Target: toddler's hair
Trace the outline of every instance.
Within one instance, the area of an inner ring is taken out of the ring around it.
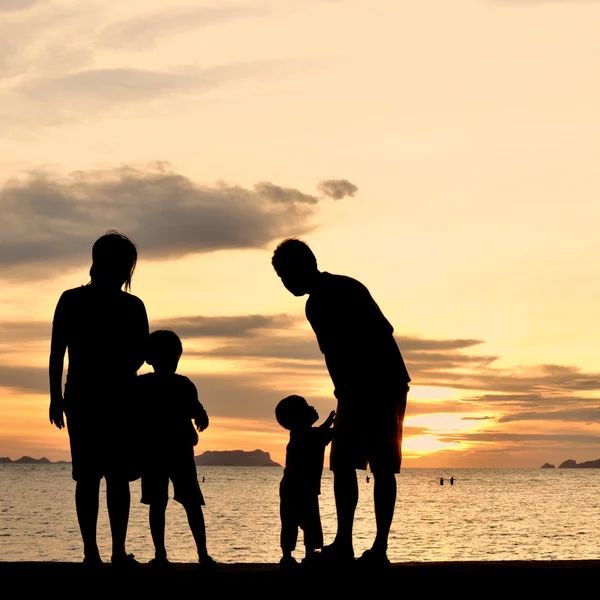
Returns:
[[[300,409],[303,408],[306,403],[306,399],[298,395],[290,395],[279,402],[275,409],[276,418],[279,424],[287,430],[291,430],[294,424],[297,415]]]
[[[152,365],[157,358],[164,357],[181,356],[183,350],[181,341],[177,334],[169,330],[156,330],[149,335],[146,341],[146,346],[145,359],[148,364]]]

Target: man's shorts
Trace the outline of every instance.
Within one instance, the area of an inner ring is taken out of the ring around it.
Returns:
[[[174,499],[185,507],[187,505],[197,505],[204,506],[205,502],[198,481],[197,472],[192,451],[179,459],[171,458],[150,464],[142,476],[142,493],[141,502],[145,504],[166,504],[169,498],[168,494],[169,480],[173,482]]]
[[[400,392],[397,388],[376,389],[360,391],[339,399],[330,456],[330,467],[332,471],[349,468],[365,470],[369,467],[373,473],[382,472],[400,473],[402,458],[402,443],[403,425],[406,408],[408,385]]]

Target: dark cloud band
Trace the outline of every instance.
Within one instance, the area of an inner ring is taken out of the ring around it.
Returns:
[[[156,163],[145,168],[124,167],[107,171],[77,172],[65,178],[34,172],[24,180],[7,182],[0,192],[0,207],[3,217],[0,223],[0,270],[19,277],[19,266],[29,266],[29,276],[51,275],[68,265],[87,264],[93,241],[109,229],[115,229],[129,236],[137,245],[144,259],[165,259],[226,249],[261,248],[284,237],[304,235],[313,229],[312,218],[318,210],[319,198],[293,189],[262,181],[251,189],[224,183],[214,187],[198,184],[171,169],[167,163]]]

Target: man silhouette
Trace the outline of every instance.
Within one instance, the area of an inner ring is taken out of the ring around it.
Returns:
[[[310,248],[301,240],[290,238],[281,242],[274,251],[271,263],[286,289],[296,296],[309,295],[305,308],[306,316],[314,331],[334,386],[334,394],[338,402],[335,432],[331,450],[330,467],[334,474],[334,489],[337,518],[337,533],[333,543],[323,549],[323,555],[337,561],[353,560],[354,556],[352,537],[354,516],[358,500],[358,486],[356,470],[370,467],[374,480],[374,503],[377,533],[373,546],[358,559],[365,565],[388,566],[387,545],[396,499],[396,473],[400,473],[402,430],[410,378],[393,334],[393,329],[364,285],[352,278],[319,271],[316,259]]]

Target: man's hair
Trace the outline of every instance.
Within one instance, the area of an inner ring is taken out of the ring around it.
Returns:
[[[156,330],[149,335],[146,340],[145,359],[148,364],[152,365],[157,358],[164,357],[181,356],[183,348],[181,340],[173,331],[167,330]]]
[[[296,238],[288,238],[279,243],[274,252],[272,258],[272,264],[277,274],[290,268],[294,269],[300,267],[303,269],[310,268],[317,268],[317,261],[315,255],[306,243]]]
[[[295,422],[295,418],[300,404],[305,404],[306,400],[302,397],[297,395],[290,395],[279,402],[275,409],[276,418],[279,424],[284,428],[288,430],[291,430]]]
[[[128,237],[114,230],[110,230],[105,234],[97,239],[92,248],[92,259],[93,263],[90,272],[93,281],[95,276],[105,273],[117,273],[122,275],[124,279],[126,289],[130,291],[132,278],[137,262],[137,250],[135,245]]]

